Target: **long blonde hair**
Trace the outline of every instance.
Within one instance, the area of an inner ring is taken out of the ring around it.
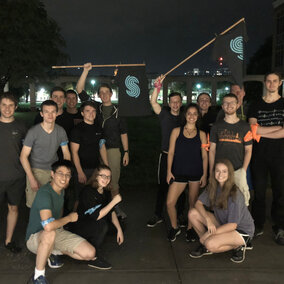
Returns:
[[[225,159],[218,159],[215,163],[214,167],[213,172],[209,179],[209,183],[207,187],[207,191],[209,196],[210,206],[212,209],[215,205],[218,208],[223,209],[227,209],[228,203],[228,198],[230,197],[235,198],[235,197],[237,190],[234,179],[234,169],[231,162],[229,160]],[[217,188],[220,186],[218,181],[216,180],[215,175],[216,164],[223,164],[227,167],[228,171],[228,178],[221,189],[221,193],[217,199]]]

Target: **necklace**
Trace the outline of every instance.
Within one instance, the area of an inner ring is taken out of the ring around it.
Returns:
[[[191,134],[195,132],[196,128],[195,126],[190,132],[189,128],[188,130],[187,127],[184,127],[184,128],[189,136],[191,136]]]

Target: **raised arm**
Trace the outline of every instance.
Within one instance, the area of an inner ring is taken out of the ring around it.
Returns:
[[[162,75],[155,80],[154,87],[154,89],[152,93],[150,98],[150,102],[154,112],[158,115],[159,115],[161,111],[161,107],[157,101],[159,92],[163,81],[165,77]]]
[[[85,85],[86,79],[90,70],[92,69],[92,64],[90,63],[86,63],[85,62],[83,71],[77,83],[76,88],[78,94],[82,92],[85,89]]]

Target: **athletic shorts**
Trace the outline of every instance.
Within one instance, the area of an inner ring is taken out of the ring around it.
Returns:
[[[68,252],[72,254],[74,253],[74,249],[81,243],[86,240],[85,239],[77,235],[63,229],[64,228],[60,228],[56,230],[56,233],[54,245],[52,253],[56,255],[63,254],[64,252]],[[37,254],[37,251],[39,243],[39,237],[42,231],[40,231],[36,233],[31,235],[26,243],[27,247],[32,253]]]
[[[0,203],[2,202],[6,195],[8,203],[9,204],[18,206],[24,193],[26,184],[26,179],[27,178],[23,177],[21,178],[9,181],[0,181]]]
[[[174,182],[182,183],[195,182],[200,181],[201,177],[202,176],[184,176],[174,175],[175,177]]]

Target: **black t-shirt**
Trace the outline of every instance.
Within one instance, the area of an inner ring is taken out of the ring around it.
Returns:
[[[15,120],[9,123],[4,123],[0,121],[0,170],[0,181],[7,181],[17,179],[17,178],[24,177],[25,173],[20,162],[19,158],[23,143],[27,130],[26,126],[20,121]]]
[[[267,127],[272,126],[282,126],[283,128],[284,122],[284,98],[279,98],[278,100],[272,103],[267,103],[262,99],[258,102],[252,105],[249,110],[248,117],[257,119],[257,123],[261,126]],[[259,151],[259,153],[272,155],[284,157],[284,138],[276,139],[265,138],[261,137],[259,143],[254,143],[253,151]]]
[[[236,123],[232,124],[228,123],[224,121],[218,121],[212,126],[210,134],[210,142],[216,143],[216,151],[215,160],[224,158],[230,160],[233,165],[235,171],[236,170],[242,167],[244,159],[245,150],[244,146],[252,144],[252,136],[249,124],[241,120]]]
[[[77,113],[74,114],[72,113],[67,112],[67,109],[64,109],[64,114],[65,112],[67,116],[68,114],[73,120],[73,125],[75,126],[84,120],[83,119],[83,118],[81,114],[80,109],[78,109]]]
[[[204,131],[206,134],[210,133],[211,128],[213,124],[216,120],[217,113],[210,109],[209,109],[207,113],[202,117],[201,116],[200,123],[200,130]]]
[[[111,195],[109,191],[104,190],[102,194],[99,193],[96,188],[94,188],[89,185],[88,185],[83,188],[83,189],[80,194],[79,199],[78,210],[78,215],[79,219],[78,222],[89,222],[87,221],[91,219],[93,220],[97,220],[100,210],[106,206],[111,200]],[[99,206],[94,212],[90,214],[89,214],[85,212],[92,208],[98,206],[99,204]]]
[[[71,135],[70,141],[76,143],[80,145],[78,153],[80,160],[81,165],[83,169],[91,169],[96,168],[99,164],[99,159],[100,155],[99,150],[99,141],[102,137],[102,130],[96,119],[95,123],[91,125],[85,123],[84,121],[80,123],[72,130]]]
[[[181,126],[181,121],[182,121],[181,117],[181,113],[177,116],[171,114],[170,109],[169,107],[163,107],[161,111],[158,116],[160,121],[161,129],[161,139],[162,137],[161,146],[161,150],[167,152],[168,152],[169,148],[169,142],[171,133],[174,128]]]

